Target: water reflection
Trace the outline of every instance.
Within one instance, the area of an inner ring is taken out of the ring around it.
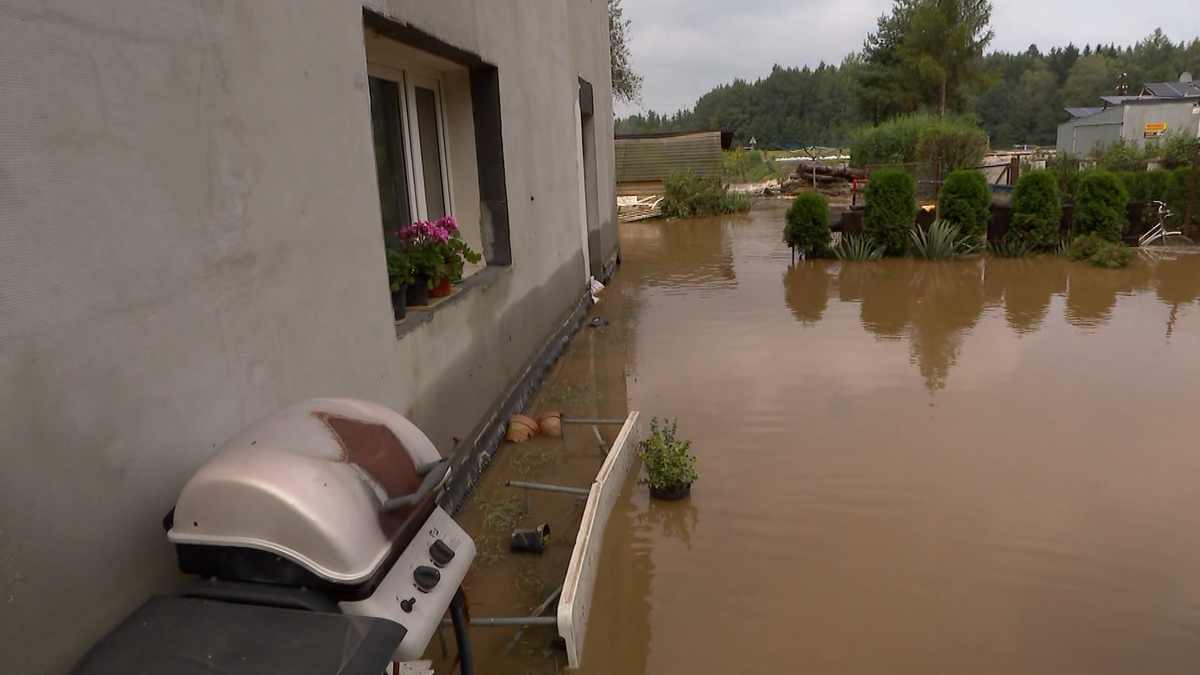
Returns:
[[[974,327],[983,309],[983,291],[982,260],[970,260],[936,265],[915,264],[912,283],[917,304],[913,313],[910,348],[911,358],[916,362],[925,381],[926,388],[931,391],[944,388],[951,368],[956,363],[964,333]]]
[[[1158,257],[1152,264],[1153,270],[1152,277],[1156,295],[1162,302],[1175,306],[1190,304],[1200,299],[1200,274],[1196,274],[1196,263],[1194,255],[1186,253],[1168,253]]]
[[[1061,257],[1030,259],[988,259],[987,264],[987,273],[989,280],[995,278],[1003,290],[1005,315],[1008,326],[1019,334],[1031,333],[1040,328],[1048,313],[1052,298],[1056,294],[1061,295],[1067,291],[1069,262]]]
[[[841,302],[860,302],[860,319],[863,329],[882,339],[909,339],[911,358],[918,366],[929,390],[944,388],[946,379],[960,349],[963,332],[974,326],[984,307],[982,260],[976,259],[936,264],[929,264],[908,260],[892,260],[875,263],[842,263],[838,272],[838,296]],[[789,301],[792,311],[796,313],[795,305]]]
[[[1152,288],[1160,301],[1173,307],[1166,325],[1170,337],[1179,307],[1200,300],[1200,273],[1194,253],[1170,253],[1138,258],[1127,270],[1103,270],[1055,256],[1019,259],[983,258],[933,263],[915,260],[888,260],[872,263],[813,261],[789,266],[783,276],[784,300],[796,321],[814,327],[825,316],[831,296],[843,303],[859,303],[861,328],[882,340],[908,340],[912,362],[917,365],[930,392],[944,388],[966,337],[988,307],[1002,307],[1007,326],[1017,335],[1035,334],[1046,322],[1055,296],[1065,297],[1063,317],[1069,325],[1090,332],[1110,321],[1119,298]]]
[[[827,261],[802,261],[790,267],[784,275],[785,300],[797,320],[807,325],[820,321],[828,305],[830,282]]]
[[[627,485],[606,531],[583,668],[586,673],[781,672],[812,673],[1190,673],[1200,661],[1200,540],[1190,536],[1200,525],[1192,401],[1200,359],[1200,256],[1139,258],[1128,271],[1097,270],[1056,258],[925,263],[906,259],[859,265],[822,261],[793,266],[779,239],[783,212],[761,209],[747,221],[713,221],[699,237],[701,273],[689,273],[663,244],[624,238],[645,228],[622,228],[624,265],[608,291],[636,302],[628,354],[640,353],[628,376],[629,407],[648,415],[676,417],[693,440],[703,481],[687,502],[695,511],[647,502],[644,489]],[[655,237],[669,238],[676,223],[662,223]],[[654,250],[671,260],[637,260]]]
[[[682,501],[671,502],[651,501],[646,509],[637,515],[637,521],[640,526],[652,528],[662,539],[680,539],[687,548],[691,550],[691,536],[697,524],[698,518],[698,510],[692,501],[686,499]]]
[[[647,506],[644,488],[635,489],[638,471],[632,471],[627,478],[622,494],[638,493],[639,497],[628,501],[615,509],[605,530],[605,539],[600,558],[600,569],[613,572],[604,574],[603,592],[597,591],[593,597],[592,616],[611,626],[618,626],[619,630],[588,629],[579,675],[618,673],[646,673],[652,635],[651,616],[651,587],[655,575],[653,556],[654,540],[659,528],[646,521]]]
[[[640,222],[624,226],[621,233],[622,269],[625,275],[651,286],[660,286],[678,290],[699,286],[732,287],[736,279],[729,230],[736,225],[737,220],[723,219]]]

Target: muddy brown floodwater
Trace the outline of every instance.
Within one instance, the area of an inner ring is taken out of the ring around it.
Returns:
[[[774,203],[740,218],[622,225],[622,266],[593,313],[608,317],[610,326],[584,329],[542,387],[538,403],[590,414],[676,417],[697,458],[701,477],[687,501],[653,504],[632,475],[608,526],[581,673],[1194,673],[1200,671],[1200,446],[1196,434],[1200,384],[1200,257],[1186,252],[1142,253],[1126,271],[1103,271],[1057,258],[790,264],[789,252],[780,242],[783,206]],[[599,465],[590,428],[568,428],[566,439],[505,446],[462,519],[483,537],[482,503],[520,495],[502,485],[524,454],[546,452],[546,463],[527,472],[537,480],[586,484]],[[473,571],[470,591],[475,615],[495,615],[532,606],[560,580],[572,542],[566,533],[546,557],[532,561],[505,554]],[[523,647],[503,655],[512,631],[474,629],[480,672],[554,672],[548,630],[531,631]],[[557,519],[560,534],[578,527],[570,496],[540,495],[533,511]],[[536,564],[547,588],[518,589]]]

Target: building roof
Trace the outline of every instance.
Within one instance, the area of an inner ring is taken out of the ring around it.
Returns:
[[[702,134],[721,133],[721,145],[723,150],[727,150],[731,148],[733,136],[735,132],[726,130],[693,130],[691,131],[673,131],[642,133],[615,134],[614,139],[655,139],[672,138]]]
[[[1144,96],[1150,96],[1158,98],[1183,98],[1200,96],[1200,84],[1190,81],[1186,82],[1172,82],[1150,83],[1145,84],[1142,94]]]
[[[1103,112],[1106,109],[1103,107],[1069,107],[1065,109],[1072,117],[1077,119],[1090,117],[1096,114]]]

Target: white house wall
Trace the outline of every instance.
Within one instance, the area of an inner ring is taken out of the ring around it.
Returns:
[[[606,3],[602,0],[370,0],[367,6],[498,66],[513,265],[490,286],[475,289],[402,339],[395,338],[386,280],[367,91],[362,4],[340,0],[286,3],[167,0],[0,0],[0,330],[0,672],[61,672],[151,593],[171,591],[182,583],[160,523],[189,474],[240,427],[285,404],[315,395],[369,398],[407,414],[444,451],[476,426],[583,294],[577,173],[577,77],[595,86],[598,180],[605,259],[617,250]]]

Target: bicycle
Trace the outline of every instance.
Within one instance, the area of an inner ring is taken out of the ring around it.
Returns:
[[[1180,237],[1189,243],[1192,241],[1179,230],[1168,230],[1165,224],[1165,220],[1173,214],[1162,201],[1155,200],[1151,203],[1157,207],[1158,222],[1139,238],[1139,247],[1146,246],[1157,240],[1165,241],[1167,237],[1176,236]]]

